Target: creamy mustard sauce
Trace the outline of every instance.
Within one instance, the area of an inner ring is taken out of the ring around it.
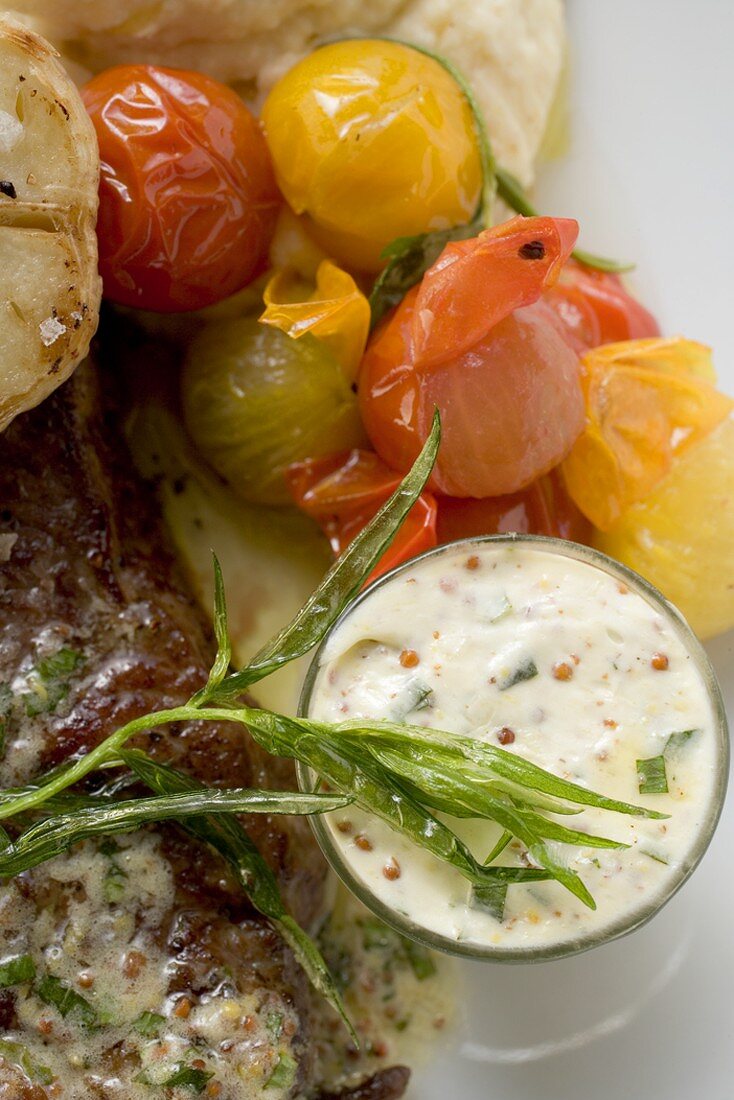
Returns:
[[[619,579],[590,564],[553,552],[541,544],[478,543],[458,545],[418,561],[372,592],[346,616],[325,645],[311,698],[310,715],[333,722],[361,717],[392,719],[468,735],[512,751],[556,774],[611,797],[643,805],[670,815],[667,820],[649,820],[593,809],[556,819],[567,826],[624,842],[629,849],[612,850],[547,843],[586,883],[598,906],[593,912],[555,881],[511,885],[501,919],[472,904],[470,884],[459,872],[410,842],[381,821],[353,807],[330,816],[329,830],[352,871],[380,901],[424,928],[450,939],[516,951],[542,949],[598,938],[634,922],[665,897],[686,870],[693,851],[714,810],[721,763],[715,713],[703,678],[672,617]],[[483,861],[501,834],[492,822],[451,819],[451,825]],[[661,756],[666,749],[667,794],[639,794],[637,761]],[[501,864],[534,865],[521,845],[514,840],[496,861]],[[669,738],[693,730],[677,747]]]

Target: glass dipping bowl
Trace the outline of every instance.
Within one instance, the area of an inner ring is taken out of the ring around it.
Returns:
[[[322,851],[336,874],[356,897],[379,918],[402,934],[432,949],[472,959],[505,962],[537,962],[574,955],[627,934],[646,924],[674,895],[692,874],[708,847],[719,819],[726,792],[729,767],[729,744],[727,720],[720,688],[705,650],[680,613],[659,591],[633,571],[593,548],[559,539],[529,535],[497,535],[461,540],[432,549],[384,574],[363,591],[342,613],[318,648],[308,671],[299,703],[299,717],[309,717],[312,696],[325,648],[331,636],[357,607],[370,599],[372,594],[401,573],[416,566],[422,559],[447,553],[460,546],[468,551],[488,543],[509,545],[530,544],[550,553],[590,564],[616,579],[639,595],[667,620],[691,658],[705,686],[715,723],[717,769],[707,813],[679,873],[645,904],[601,929],[592,930],[574,940],[517,948],[460,940],[426,927],[386,904],[355,871],[335,841],[325,815],[313,815],[309,820]],[[296,763],[300,790],[313,791],[317,777],[306,765]]]

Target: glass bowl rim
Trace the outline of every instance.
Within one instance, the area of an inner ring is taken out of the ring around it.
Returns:
[[[322,639],[309,665],[299,700],[298,717],[306,717],[324,649],[345,618],[376,590],[424,559],[466,547],[488,544],[532,544],[559,555],[586,562],[621,580],[669,617],[704,681],[716,724],[718,767],[708,815],[679,875],[644,906],[600,930],[563,943],[523,948],[502,948],[497,945],[458,941],[421,925],[384,903],[352,869],[336,844],[321,814],[309,816],[309,823],[326,860],[342,882],[374,915],[401,934],[433,950],[474,960],[508,963],[549,961],[576,955],[624,936],[647,924],[685,884],[702,859],[714,835],[724,804],[728,782],[730,752],[727,715],[720,687],[711,662],[701,642],[678,609],[652,584],[633,570],[595,548],[556,537],[515,533],[472,536],[431,548],[384,573],[362,590],[343,610]],[[313,791],[314,777],[309,767],[297,760],[296,769],[299,788],[304,792]]]

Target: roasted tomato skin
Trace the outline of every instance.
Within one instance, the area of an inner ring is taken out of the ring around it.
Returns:
[[[592,526],[569,497],[559,470],[553,470],[520,492],[484,499],[444,497],[437,497],[437,537],[440,544],[468,537],[511,533],[546,535],[588,544],[592,541]]]
[[[410,361],[412,309],[417,294],[414,287],[391,319],[376,333],[363,360],[359,385],[360,407],[366,430],[379,455],[394,469],[408,471],[430,429],[435,406],[442,415],[442,444],[429,487],[445,495],[483,498],[517,492],[559,463],[582,430],[584,419],[583,398],[579,380],[579,361],[551,311],[541,301],[518,310],[494,326],[485,338],[457,359],[419,376]]]
[[[98,224],[100,267],[106,297],[118,303],[161,312],[196,310],[221,300],[245,286],[264,269],[280,201],[266,143],[255,118],[233,90],[202,74],[143,65],[124,65],[104,71],[90,81],[81,92],[97,134],[101,160],[100,201]]]
[[[608,343],[661,335],[659,326],[653,315],[629,293],[618,275],[594,270],[571,259],[564,266],[557,283],[544,294],[545,301],[557,314],[568,330],[576,347],[581,351]]]

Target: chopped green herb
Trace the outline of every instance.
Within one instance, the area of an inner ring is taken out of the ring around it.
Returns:
[[[48,1067],[34,1061],[26,1047],[18,1042],[0,1038],[0,1055],[20,1068],[30,1080],[45,1085],[51,1084],[54,1079],[54,1075]]]
[[[680,751],[699,730],[695,729],[675,732],[668,737],[664,751],[664,755],[666,759]]]
[[[403,1033],[409,1025],[411,1021],[411,1017],[406,1017],[395,1022],[394,1026],[396,1031]]]
[[[647,856],[653,860],[664,865],[668,865],[668,859],[664,855],[645,849],[640,849],[641,854],[643,854]]]
[[[46,1004],[57,1009],[61,1016],[65,1018],[72,1013],[77,1015],[84,1027],[95,1027],[98,1023],[98,1017],[95,1009],[87,1000],[55,976],[47,975],[35,986],[35,991],[40,999]]]
[[[159,1033],[162,1026],[165,1022],[165,1017],[153,1012],[145,1011],[133,1022],[132,1027],[137,1033],[146,1038],[155,1038]]]
[[[527,658],[518,665],[514,671],[509,674],[498,683],[498,690],[503,691],[507,690],[517,684],[531,679],[538,675],[538,668],[532,658]]]
[[[512,604],[506,596],[502,596],[501,601],[493,608],[489,609],[488,614],[490,623],[496,623],[507,617],[513,610]]]
[[[171,1075],[162,1082],[163,1088],[172,1088],[177,1087],[188,1088],[197,1094],[201,1094],[209,1081],[214,1076],[213,1072],[186,1065],[179,1065]]]
[[[111,870],[106,877],[103,886],[105,900],[111,904],[118,902],[124,896],[125,888],[123,880],[127,878],[127,874],[115,865],[113,865]]]
[[[20,955],[0,963],[0,988],[7,988],[33,979],[36,973],[34,963],[30,955]]]
[[[403,944],[405,954],[416,978],[420,981],[426,980],[436,974],[436,965],[430,951],[422,945],[412,940],[404,939]]]
[[[678,754],[695,734],[700,732],[696,729],[675,732],[668,737],[662,754],[656,757],[637,761],[638,785],[641,794],[667,793],[669,789],[666,768],[666,761]]]
[[[282,1013],[278,1012],[271,1012],[266,1016],[265,1027],[273,1041],[277,1041],[281,1036],[283,1029],[284,1018]]]
[[[290,1087],[294,1079],[297,1067],[295,1060],[287,1053],[281,1052],[277,1063],[268,1079],[265,1083],[265,1089],[279,1088],[286,1090]]]
[[[415,701],[412,710],[414,712],[429,708],[432,704],[431,699],[434,690],[422,684],[417,684],[415,688]]]
[[[400,721],[412,713],[426,709],[432,705],[431,700],[433,690],[419,680],[413,679],[407,683],[404,689],[395,700],[392,710],[394,720]]]
[[[70,675],[85,661],[84,655],[80,652],[67,647],[63,647],[54,654],[40,661],[35,668],[37,675],[43,680],[48,683],[62,680]]]
[[[34,717],[44,713],[53,713],[61,701],[69,694],[71,674],[86,660],[82,653],[63,646],[57,653],[38,662],[32,670],[28,678],[28,683],[33,691],[22,695],[27,716]]]
[[[653,794],[668,793],[668,788],[664,756],[660,756],[636,761],[639,794]]]
[[[113,904],[121,900],[125,892],[125,881],[128,877],[127,873],[118,863],[115,857],[120,850],[119,845],[111,838],[105,838],[100,847],[100,852],[108,857],[109,865],[103,883],[103,891],[106,902]]]
[[[508,887],[507,883],[497,882],[496,884],[485,886],[475,886],[472,891],[472,902],[475,907],[487,912],[499,922],[503,922]]]

